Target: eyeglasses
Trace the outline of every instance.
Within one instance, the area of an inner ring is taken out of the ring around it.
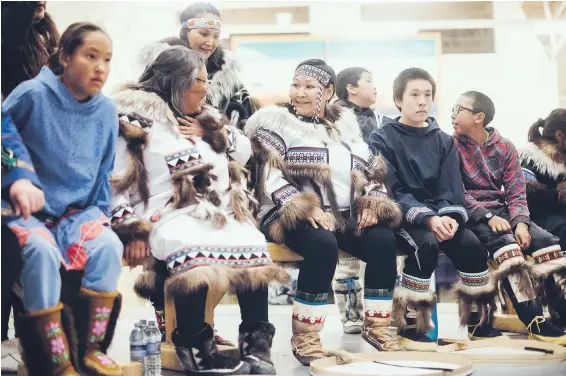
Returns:
[[[458,105],[455,105],[451,110],[452,113],[456,115],[457,115],[462,111],[469,111],[474,114],[481,112],[482,111],[477,111],[469,108]]]

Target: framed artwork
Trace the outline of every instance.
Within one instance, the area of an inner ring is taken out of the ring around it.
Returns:
[[[296,66],[304,60],[316,58],[323,59],[338,72],[348,67],[359,66],[367,69],[371,72],[378,91],[378,100],[375,107],[383,115],[394,116],[398,113],[392,98],[393,80],[402,70],[411,67],[419,67],[429,71],[438,84],[440,66],[441,42],[439,34],[419,34],[421,35],[365,39],[333,39],[312,37],[307,35],[246,36],[235,36],[231,38],[231,48],[238,58],[242,71],[242,78],[249,92],[263,105],[288,100],[288,93]],[[432,116],[438,107],[440,98],[438,96]]]

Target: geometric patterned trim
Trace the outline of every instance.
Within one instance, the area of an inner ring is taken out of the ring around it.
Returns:
[[[198,150],[194,147],[192,148],[183,150],[170,155],[166,155],[165,158],[170,174],[172,174],[175,172],[191,168],[204,163]]]
[[[220,265],[233,267],[235,266],[242,267],[263,266],[273,263],[265,246],[257,246],[249,247],[243,246],[237,247],[215,246],[208,245],[204,246],[195,245],[180,250],[168,256],[165,261],[167,265],[170,275],[181,273],[200,266]]]
[[[466,273],[459,271],[458,272],[463,285],[468,287],[475,288],[483,288],[489,284],[489,277],[488,270],[477,273]]]
[[[537,251],[532,254],[536,264],[543,264],[554,260],[563,259],[564,255],[562,254],[560,245],[554,245]]]
[[[134,209],[128,204],[123,204],[113,209],[110,214],[112,227],[119,224],[123,222],[129,218],[135,217]]]
[[[284,141],[282,137],[275,133],[265,129],[261,128],[256,132],[255,136],[261,143],[270,147],[274,149],[282,156],[284,156],[286,152],[286,146]]]
[[[373,190],[368,193],[368,196],[377,197],[388,197],[388,193],[380,190]]]
[[[505,262],[507,262],[512,259],[519,258],[524,260],[524,256],[518,244],[510,244],[510,245],[503,247],[496,252],[495,252],[493,257],[496,262],[498,266]]]
[[[406,217],[407,222],[412,224],[418,215],[424,213],[429,213],[436,214],[430,208],[426,207],[413,207],[408,210]]]
[[[447,207],[442,208],[438,211],[438,215],[440,216],[448,214],[457,213],[461,215],[465,222],[469,221],[468,220],[468,213],[466,209],[464,207],[460,206],[449,206]]]
[[[354,171],[358,171],[365,174],[369,166],[367,162],[363,159],[353,154],[351,154],[351,170]]]
[[[142,129],[147,132],[149,131],[149,128],[151,128],[153,124],[153,120],[150,119],[142,116],[140,114],[133,112],[134,113],[126,114],[119,114],[119,118],[120,120],[135,126]]]
[[[290,164],[304,165],[311,164],[329,164],[328,152],[328,148],[301,147],[296,147],[294,148],[289,148],[286,155],[285,160]]]
[[[413,292],[423,294],[428,294],[431,280],[429,279],[423,279],[419,278],[403,273],[401,281],[401,286]]]
[[[314,66],[308,65],[302,65],[296,69],[294,77],[301,76],[308,76],[314,78],[318,81],[325,86],[330,82],[330,75],[326,72]]]
[[[272,193],[272,200],[277,207],[281,207],[289,201],[291,200],[291,198],[299,194],[300,194],[299,190],[293,186],[289,184],[287,184]]]

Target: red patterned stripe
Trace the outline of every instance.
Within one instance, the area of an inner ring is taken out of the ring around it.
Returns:
[[[523,255],[520,249],[512,249],[504,252],[496,258],[496,261],[498,265],[500,265],[507,260],[517,257],[523,258]]]
[[[563,257],[562,252],[559,250],[554,250],[545,253],[541,255],[534,257],[535,261],[537,264],[541,264],[555,260],[564,258]]]
[[[378,318],[382,318],[384,319],[392,317],[390,312],[380,311],[366,311],[365,314],[366,317]]]
[[[304,317],[301,319],[300,319],[298,314],[297,313],[293,313],[293,320],[294,320],[307,324],[311,324],[311,325],[324,323],[325,319],[325,316],[315,317],[313,322],[311,319],[311,318],[302,316]]]

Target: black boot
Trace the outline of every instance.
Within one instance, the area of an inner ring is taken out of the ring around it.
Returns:
[[[561,328],[566,328],[566,297],[562,291],[562,290],[557,284],[553,276],[549,276],[544,282],[546,301],[548,305],[549,311],[553,319],[553,324]]]
[[[426,335],[427,334],[417,330],[416,319],[412,318],[406,318],[407,324],[405,328],[398,330],[398,340],[399,344],[409,351],[422,351],[426,352],[428,351],[435,352],[437,349],[437,343]]]
[[[472,340],[479,340],[493,338],[503,336],[503,335],[500,331],[493,328],[492,323],[488,321],[483,325],[479,327],[480,320],[480,316],[478,312],[471,312],[470,318],[467,326],[468,328],[468,337]]]
[[[242,323],[239,328],[239,338],[238,338],[240,353],[243,361],[251,365],[251,375],[276,375],[275,368],[271,359],[271,349],[275,328],[272,324],[268,322],[261,321],[252,323]]]
[[[210,376],[241,375],[250,375],[251,366],[247,363],[219,354],[214,340],[213,331],[209,324],[205,324],[202,330],[194,334],[189,334],[183,333],[177,328],[173,334],[173,343],[175,344],[177,356],[184,369],[187,376],[205,375]]]
[[[551,321],[544,319],[542,304],[537,300],[532,300],[519,303],[513,293],[506,289],[507,292],[520,319],[525,325],[529,334],[529,338],[544,342],[557,344],[560,345],[566,345],[566,335],[563,330],[556,326]]]

